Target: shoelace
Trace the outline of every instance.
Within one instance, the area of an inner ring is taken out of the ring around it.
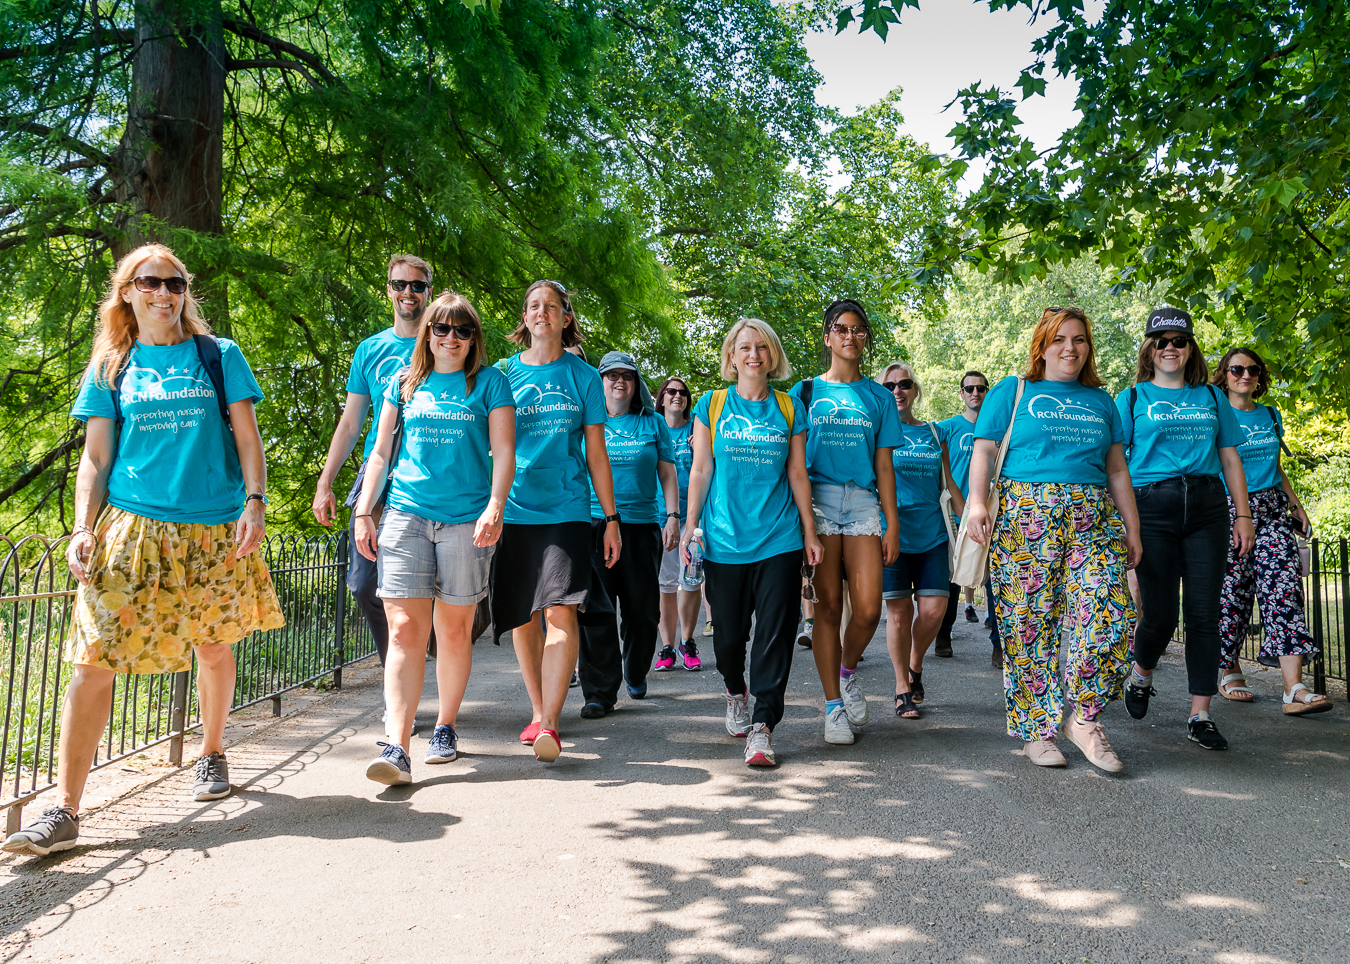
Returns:
[[[54,806],[43,810],[39,818],[29,829],[35,830],[42,826],[49,831],[55,828],[62,818],[74,820],[75,818],[69,811],[62,807]]]
[[[685,642],[685,654],[691,656],[698,656],[698,651],[696,643],[692,639]]]
[[[204,782],[211,777],[211,766],[214,758],[211,756],[203,756],[197,760],[195,770],[195,780],[198,782]]]
[[[1128,689],[1136,693],[1145,695],[1151,698],[1157,695],[1156,691],[1151,684],[1145,687],[1131,682],[1128,685]]]

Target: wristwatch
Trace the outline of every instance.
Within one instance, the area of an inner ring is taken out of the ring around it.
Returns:
[[[615,512],[614,514],[604,516],[603,522],[607,523],[611,522],[618,523],[621,521],[619,512]]]
[[[667,519],[674,518],[679,518],[679,512],[669,512],[665,515]]]
[[[246,506],[248,502],[255,500],[261,501],[265,507],[270,504],[265,494],[259,493],[251,493],[246,496]]]

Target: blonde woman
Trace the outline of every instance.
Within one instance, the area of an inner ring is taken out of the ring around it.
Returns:
[[[253,406],[264,397],[242,353],[232,341],[212,337],[191,290],[191,275],[169,248],[154,243],[135,249],[118,262],[100,310],[100,328],[71,414],[88,424],[76,482],[75,530],[66,553],[70,570],[79,583],[68,659],[74,666],[63,707],[58,761],[57,804],[4,842],[4,851],[43,854],[75,846],[84,784],[111,707],[116,673],[167,673],[190,670],[195,650],[202,737],[192,794],[194,801],[214,800],[232,792],[222,742],[237,672],[231,645],[256,630],[279,628],[284,621],[265,561],[255,552],[264,535],[266,466]]]
[[[768,381],[787,377],[791,370],[776,332],[760,319],[742,318],[729,331],[721,346],[721,374],[735,386],[705,394],[696,405],[686,527],[681,540],[682,560],[688,562],[688,547],[696,528],[705,531],[700,540],[706,560],[706,591],[714,627],[714,655],[727,692],[726,729],[733,737],[748,737],[744,758],[749,766],[776,766],[771,733],[783,716],[796,627],[800,615],[802,562],[814,567],[824,554],[816,534],[805,457],[806,414],[799,400],[772,388]],[[756,621],[747,681],[745,666],[752,617]],[[755,703],[752,717],[748,702],[753,692]]]
[[[892,362],[876,378],[891,395],[900,417],[900,441],[891,451],[899,533],[899,555],[883,571],[883,595],[887,608],[887,645],[895,674],[895,714],[903,718],[918,718],[925,695],[922,679],[923,659],[939,628],[950,596],[948,534],[941,500],[944,490],[950,495],[954,513],[961,515],[965,501],[951,474],[948,448],[935,424],[918,419],[913,411],[922,400],[923,390],[916,373],[906,362]]]
[[[409,749],[413,720],[423,686],[427,645],[434,622],[438,639],[436,666],[439,711],[424,763],[447,763],[457,758],[457,716],[471,671],[473,620],[477,602],[487,596],[491,559],[501,534],[504,506],[515,472],[515,402],[504,373],[484,365],[485,351],[482,323],[471,303],[464,296],[446,291],[427,308],[409,366],[387,382],[377,435],[355,510],[356,549],[378,567],[378,592],[390,620],[389,652],[384,668],[388,742],[367,769],[368,778],[387,785],[412,782]],[[386,507],[377,527],[373,515],[388,479]]]

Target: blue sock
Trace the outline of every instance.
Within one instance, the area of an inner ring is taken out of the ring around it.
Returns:
[[[841,666],[840,674],[840,678],[846,680],[851,678],[857,672],[856,669],[851,670],[845,667]]]
[[[827,715],[836,708],[843,708],[843,698],[835,700],[826,700],[826,709]]]

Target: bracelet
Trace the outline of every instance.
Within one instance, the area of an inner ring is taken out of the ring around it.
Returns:
[[[359,514],[354,517],[356,518],[373,518],[373,515],[369,513],[365,514]]]
[[[1252,519],[1252,515],[1236,514],[1235,517],[1241,519],[1241,518]]]
[[[75,525],[73,533],[86,532],[97,537],[95,532],[91,527],[80,525]]]

